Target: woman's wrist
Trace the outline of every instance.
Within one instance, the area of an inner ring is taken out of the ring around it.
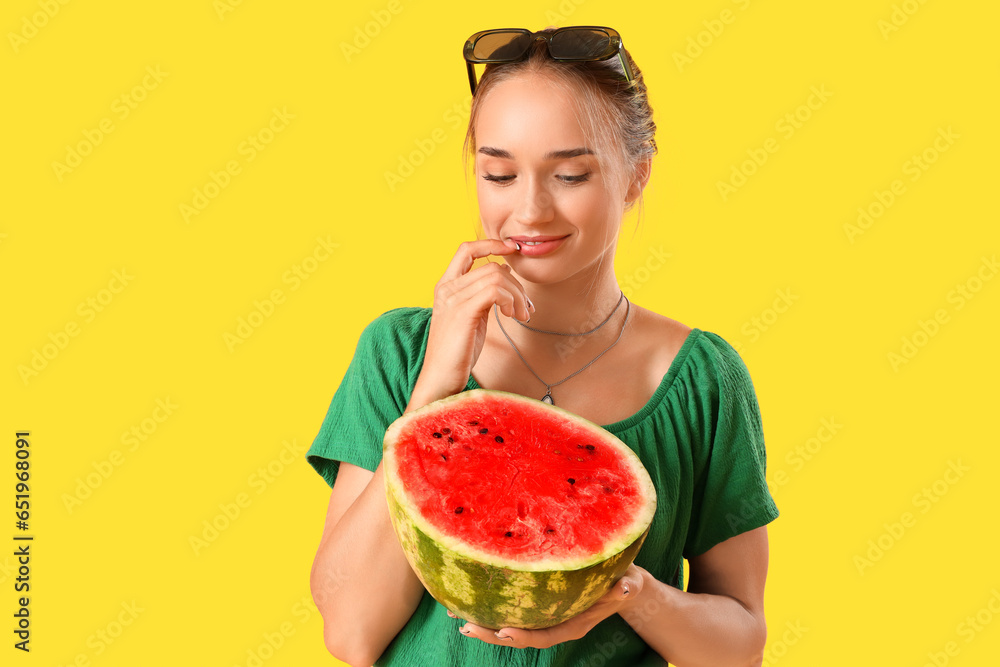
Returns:
[[[635,595],[629,595],[617,613],[637,632],[654,617],[661,617],[669,609],[673,609],[676,601],[674,594],[680,592],[674,587],[657,579],[647,570],[637,566],[641,577],[641,582]]]
[[[452,389],[449,383],[434,379],[422,372],[418,378],[405,411],[407,413],[424,406],[432,402],[458,393],[464,389],[464,385],[456,389]]]

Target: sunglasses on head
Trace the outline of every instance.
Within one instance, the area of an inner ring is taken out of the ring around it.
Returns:
[[[618,56],[628,82],[634,80],[619,34],[614,29],[598,26],[572,26],[554,30],[533,32],[525,29],[496,29],[477,32],[466,41],[463,52],[466,61],[471,90],[474,96],[477,85],[474,64],[506,63],[524,60],[535,40],[545,40],[550,58],[557,61],[599,61]]]

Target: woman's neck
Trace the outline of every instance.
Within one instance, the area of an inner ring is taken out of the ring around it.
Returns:
[[[590,277],[585,280],[569,280],[554,284],[536,284],[521,280],[535,308],[529,324],[535,328],[564,333],[581,333],[592,330],[603,322],[615,311],[617,305],[624,312],[621,302],[622,292],[616,280],[612,269],[597,279]]]

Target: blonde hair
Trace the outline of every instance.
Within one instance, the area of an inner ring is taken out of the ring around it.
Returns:
[[[475,155],[477,148],[475,129],[484,100],[499,83],[524,73],[541,73],[575,97],[581,111],[578,120],[585,137],[591,142],[602,171],[610,176],[610,182],[624,195],[631,180],[636,177],[639,165],[656,154],[655,127],[642,73],[628,52],[624,52],[635,78],[627,83],[619,58],[588,62],[558,62],[549,57],[546,44],[541,40],[534,40],[526,59],[518,62],[487,64],[473,97],[468,128],[463,147],[463,158],[475,174]],[[641,191],[638,199],[627,204],[624,210],[629,212],[637,200],[641,217],[642,197]],[[542,32],[551,32],[555,28],[548,28]]]

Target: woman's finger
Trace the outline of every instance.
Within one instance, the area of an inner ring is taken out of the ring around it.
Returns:
[[[467,622],[458,629],[463,635],[492,644],[517,648],[547,648],[556,644],[578,638],[583,634],[573,635],[571,631],[562,624],[551,629],[531,630],[503,629],[496,631]]]
[[[516,299],[509,285],[489,279],[484,279],[468,286],[456,295],[456,300],[465,305],[469,310],[469,316],[473,318],[478,319],[495,304],[504,315],[513,317],[516,312]]]
[[[504,270],[501,265],[494,264],[489,267],[482,267],[456,281],[451,285],[457,289],[453,294],[453,300],[458,303],[465,303],[479,313],[496,303],[504,315],[526,321],[530,318],[527,302],[527,296],[522,285],[512,276],[508,270]]]
[[[527,321],[534,308],[530,303],[524,286],[513,276],[512,271],[508,265],[491,262],[459,277],[451,282],[439,283],[435,291],[435,305],[458,304],[474,297],[476,292],[494,286],[501,286],[516,297],[512,309],[503,310],[506,315]]]
[[[466,273],[471,269],[476,259],[487,257],[491,255],[508,255],[517,251],[514,240],[506,242],[496,239],[483,239],[481,240],[462,242],[442,277],[442,281],[453,280]]]
[[[528,296],[526,291],[520,282],[513,278],[512,274],[513,270],[509,264],[503,264],[501,268],[505,269],[515,283],[520,289],[524,297],[526,309],[527,309],[525,322],[526,321],[530,320],[530,313],[535,311],[535,307]]]

